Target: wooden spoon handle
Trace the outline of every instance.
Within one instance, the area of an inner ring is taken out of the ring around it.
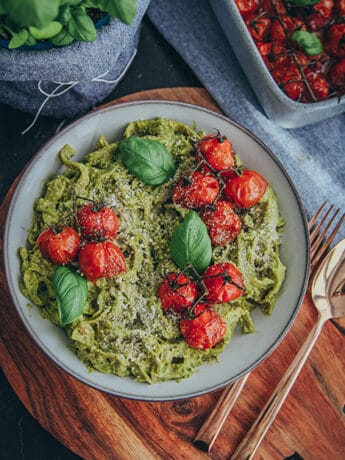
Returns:
[[[229,385],[223,392],[209,416],[202,425],[193,441],[194,445],[200,449],[207,452],[211,449],[229,413],[232,409],[245,384],[249,374],[249,373],[236,381],[233,385]]]
[[[252,459],[256,451],[260,445],[265,435],[273,422],[300,372],[312,349],[326,320],[323,316],[319,316],[318,320],[309,334],[307,338],[282,378],[275,390],[257,418],[232,455],[230,460],[248,460]]]

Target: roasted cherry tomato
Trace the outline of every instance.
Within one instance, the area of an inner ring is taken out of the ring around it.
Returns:
[[[278,41],[284,44],[286,44],[293,33],[297,30],[304,30],[307,28],[300,19],[294,17],[288,16],[284,16],[277,19],[278,18],[273,19],[269,32],[269,36],[271,41]]]
[[[103,241],[101,242],[88,242],[80,249],[78,261],[79,261],[79,267],[82,274],[90,281],[95,281],[101,278],[110,278],[123,272],[126,270],[126,265],[125,258],[120,248],[111,241]]]
[[[256,204],[260,201],[264,194],[268,185],[267,181],[257,172],[253,170],[245,169],[241,175],[227,181],[224,191],[224,194],[226,198],[234,202],[239,208],[248,208]]]
[[[320,29],[325,26],[329,23],[332,16],[333,9],[334,5],[334,0],[321,0],[317,3],[311,6],[311,12],[306,19],[307,24],[309,29],[315,31]]]
[[[199,141],[196,145],[198,150],[201,155],[212,168],[216,171],[220,171],[232,168],[234,164],[234,155],[231,143],[229,139],[224,136],[219,134],[207,136]]]
[[[36,241],[38,246],[44,257],[50,259],[54,264],[61,265],[68,264],[74,260],[78,252],[80,245],[80,239],[78,233],[72,227],[65,227],[60,230],[48,229],[44,230],[38,237]]]
[[[345,89],[345,59],[341,59],[332,66],[329,71],[328,75],[332,86],[336,88],[343,88],[344,91]]]
[[[235,0],[235,2],[241,14],[241,15],[246,16],[249,14],[255,13],[258,10],[259,6],[259,0]]]
[[[188,318],[188,317],[180,319],[180,330],[187,344],[193,348],[203,350],[211,348],[220,342],[226,333],[226,324],[215,311],[212,306],[206,303],[200,302],[193,310],[193,318]]]
[[[276,67],[285,65],[290,57],[288,54],[286,49],[281,42],[258,42],[257,45],[258,50],[262,57],[267,67],[271,70]]]
[[[205,206],[214,202],[220,190],[219,182],[215,176],[203,170],[193,172],[190,177],[180,179],[174,189],[173,194],[173,202],[190,209],[197,209],[205,207]]]
[[[261,6],[262,10],[268,13],[273,17],[278,15],[283,16],[284,16],[288,13],[286,9],[283,1],[279,0],[261,0]]]
[[[324,48],[326,52],[335,57],[341,58],[345,57],[345,23],[335,23],[330,26],[327,30],[324,37]]]
[[[241,272],[232,264],[228,262],[225,262],[209,266],[205,271],[202,278],[208,290],[208,295],[204,298],[211,303],[223,303],[231,301],[239,297],[243,294],[244,286]]]
[[[80,207],[77,212],[77,219],[81,229],[83,237],[90,239],[101,240],[114,238],[119,228],[119,221],[114,211],[108,207],[101,204],[94,203],[96,204],[91,204]]]
[[[219,246],[224,245],[234,240],[241,230],[241,219],[233,210],[233,206],[229,201],[219,200],[212,206],[207,208],[201,213],[201,217],[207,228],[211,241],[214,246]]]
[[[311,94],[309,90],[306,86],[302,97],[302,102],[313,102],[316,100],[322,100],[327,98],[330,90],[330,86],[326,77],[323,73],[318,72],[314,72],[313,70],[307,68],[304,71],[305,76],[313,95]]]
[[[269,30],[270,29],[271,21],[270,17],[266,14],[262,14],[260,15],[251,15],[245,20],[248,30],[253,38],[255,42],[260,41],[264,41]]]
[[[273,78],[281,89],[285,92],[287,96],[294,100],[300,100],[304,91],[304,84],[301,76],[297,66],[283,66],[274,68],[271,73]]]
[[[294,55],[296,58],[298,63],[302,66],[304,70],[307,69],[313,72],[323,72],[323,70],[327,65],[329,61],[329,56],[325,54],[316,55],[312,56],[308,56],[304,51],[300,50],[294,50]],[[296,65],[296,61],[291,54],[288,60],[285,65],[292,66]]]
[[[345,16],[345,0],[335,0],[335,10],[337,15],[340,16]]]
[[[197,299],[198,291],[196,283],[184,274],[174,273],[170,273],[164,277],[162,282],[159,287],[157,293],[162,305],[163,310],[172,310],[180,313],[185,309],[192,306]]]

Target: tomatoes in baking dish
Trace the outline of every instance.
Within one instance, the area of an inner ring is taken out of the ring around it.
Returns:
[[[343,66],[342,60],[345,56],[345,0],[313,0],[313,2],[300,0],[260,0],[258,8],[248,2],[236,2],[242,16],[262,58],[276,83],[289,98],[300,102],[309,103],[323,100],[336,95],[340,96],[345,93],[345,83],[342,76]]]

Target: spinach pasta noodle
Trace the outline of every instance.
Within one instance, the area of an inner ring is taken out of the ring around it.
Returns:
[[[56,268],[51,261],[43,257],[36,243],[37,236],[46,228],[55,226],[73,219],[73,212],[87,200],[108,203],[119,217],[120,227],[116,240],[126,258],[126,270],[113,278],[102,278],[94,282],[88,281],[88,293],[83,312],[79,317],[64,327],[70,347],[89,369],[121,376],[132,376],[138,381],[150,383],[172,379],[179,380],[191,376],[202,363],[214,361],[228,344],[237,325],[247,334],[255,330],[250,312],[255,308],[260,308],[264,314],[271,314],[285,275],[285,268],[279,257],[279,251],[283,222],[273,190],[269,186],[259,204],[241,212],[242,230],[232,243],[212,249],[212,263],[231,261],[242,272],[245,288],[244,294],[234,301],[213,306],[227,325],[226,335],[220,343],[206,350],[200,350],[189,347],[181,335],[178,316],[174,313],[163,311],[156,290],[165,274],[179,270],[169,256],[169,242],[174,228],[183,221],[187,210],[174,205],[171,200],[172,189],[177,179],[195,167],[192,140],[200,138],[201,134],[180,122],[159,118],[151,120],[132,122],[125,128],[124,139],[134,136],[161,142],[172,155],[176,170],[174,175],[159,185],[148,185],[133,175],[121,161],[118,142],[110,143],[101,136],[94,150],[85,156],[81,162],[73,161],[73,149],[67,145],[59,152],[66,171],[47,182],[42,196],[35,203],[33,225],[29,231],[27,246],[20,249],[22,264],[21,291],[32,303],[38,306],[43,317],[59,325],[58,306],[52,279]]]

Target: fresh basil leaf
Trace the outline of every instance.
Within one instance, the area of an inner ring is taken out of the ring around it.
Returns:
[[[10,49],[14,49],[26,44],[27,41],[29,36],[28,32],[26,29],[22,29],[17,33],[13,33],[11,40],[9,41],[8,48]]]
[[[42,40],[49,39],[57,35],[62,29],[62,25],[61,23],[56,21],[52,21],[50,24],[42,28],[37,28],[33,26],[29,26],[29,29],[33,37],[39,40]]]
[[[171,154],[162,143],[154,140],[132,136],[122,141],[119,146],[120,153],[120,157],[123,163],[133,175],[146,184],[153,185],[158,185],[163,183],[172,177],[175,171],[175,166],[173,158]]]
[[[64,46],[68,45],[74,41],[74,37],[73,37],[69,34],[65,28],[63,28],[60,33],[55,36],[52,38],[50,40],[51,43],[56,46]]]
[[[54,273],[53,281],[53,285],[56,292],[56,296],[58,307],[60,323],[61,326],[65,326],[71,323],[80,316],[83,312],[88,293],[87,283],[86,279],[73,270],[65,266],[59,266]]]
[[[288,0],[288,3],[292,4],[295,6],[301,6],[299,7],[307,6],[311,6],[316,4],[320,2],[322,0]]]
[[[76,7],[71,9],[71,17],[67,24],[66,23],[66,28],[69,34],[70,35],[79,41],[94,41],[97,36],[97,32],[93,22],[91,18],[87,14],[85,10],[81,7]]]
[[[184,269],[188,264],[192,264],[196,271],[201,274],[210,264],[212,256],[212,248],[210,238],[206,226],[199,216],[195,211],[190,211],[185,218],[182,223],[177,226],[173,232],[170,243],[170,250],[172,259],[180,269]]]
[[[29,25],[41,28],[46,26],[57,17],[61,0],[44,0],[46,1],[38,0],[3,0],[3,5],[7,10],[10,18],[21,26],[29,26]]]
[[[113,17],[118,18],[123,22],[127,24],[131,24],[134,19],[136,15],[137,7],[137,0],[99,0],[92,2],[97,4],[97,8],[109,14]]]
[[[319,38],[315,35],[309,32],[301,30],[298,30],[293,33],[291,38],[299,44],[304,50],[306,54],[311,56],[319,54],[323,52],[323,47],[321,42]]]

